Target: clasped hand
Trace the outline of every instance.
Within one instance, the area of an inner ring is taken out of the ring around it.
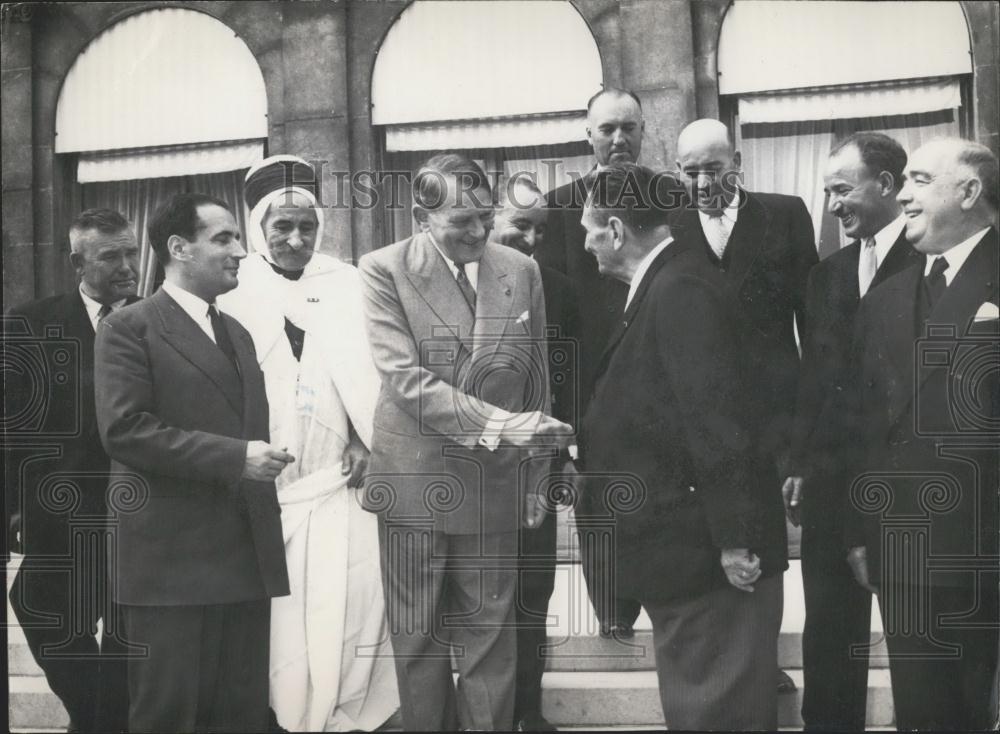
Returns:
[[[256,440],[247,442],[247,450],[242,477],[251,481],[269,482],[274,480],[287,465],[295,461],[295,457],[283,450],[276,448],[264,441]]]

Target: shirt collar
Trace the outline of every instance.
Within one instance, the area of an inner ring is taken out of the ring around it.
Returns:
[[[881,265],[888,253],[899,237],[904,229],[906,220],[905,215],[901,212],[898,216],[874,235],[876,255],[876,261],[877,267]]]
[[[170,281],[164,281],[161,287],[188,315],[198,323],[202,322],[208,318],[208,309],[210,304],[189,291]]]
[[[741,191],[737,188],[734,193],[733,199],[721,213],[720,217],[728,222],[734,226],[737,220],[741,197]],[[709,215],[699,209],[699,217],[703,220],[711,218]]]
[[[81,283],[79,287],[79,292],[89,318],[92,324],[96,325],[99,315],[99,313],[103,306],[102,304],[91,297],[85,292]],[[112,311],[116,310],[125,304],[126,300],[123,298],[109,305]]]
[[[627,310],[642,280],[655,259],[665,248],[673,242],[672,236],[668,236],[667,238],[655,246],[644,258],[639,264],[632,278],[625,306],[626,311]]]
[[[948,268],[944,272],[946,284],[950,285],[955,275],[959,272],[974,248],[990,229],[985,227],[966,240],[954,246],[945,252],[940,254],[948,264]],[[929,253],[926,257],[924,273],[925,277],[930,274],[932,264],[937,256]]]
[[[458,268],[453,260],[447,256],[429,231],[425,233],[443,259],[455,278],[457,279],[458,273]],[[465,263],[464,268],[465,275],[472,286],[473,290],[477,290],[479,261]]]

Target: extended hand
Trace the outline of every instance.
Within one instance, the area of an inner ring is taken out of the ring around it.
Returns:
[[[747,592],[754,592],[753,584],[761,577],[760,560],[756,554],[751,554],[748,548],[737,548],[735,549],[722,549],[720,562],[730,584],[739,590]]]
[[[266,442],[257,440],[248,442],[245,463],[242,475],[245,479],[264,482],[273,481],[288,464],[292,463],[295,459],[292,455],[281,449],[276,449]]]
[[[569,445],[574,435],[572,426],[544,414],[539,411],[528,412],[513,415],[509,418],[500,433],[501,439],[516,446],[523,446],[544,443],[562,447]]]
[[[370,452],[359,439],[353,436],[343,451],[341,459],[343,475],[350,475],[347,484],[349,488],[362,487],[367,468]]]
[[[785,479],[781,490],[784,503],[786,517],[793,526],[799,527],[801,523],[801,511],[800,506],[802,499],[803,478],[798,476],[790,476]]]
[[[869,578],[866,547],[864,546],[858,546],[849,549],[846,560],[851,569],[855,579],[859,585],[874,594],[878,594],[879,590],[877,586],[872,583]]]

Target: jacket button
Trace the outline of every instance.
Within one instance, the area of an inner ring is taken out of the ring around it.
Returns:
[[[694,487],[692,486],[689,487],[689,492],[694,492],[696,491]]]

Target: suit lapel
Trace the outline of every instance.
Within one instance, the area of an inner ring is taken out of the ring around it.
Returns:
[[[885,280],[917,260],[914,257],[915,252],[905,237],[905,228],[904,228],[877,270],[869,290],[875,287]]]
[[[480,261],[476,297],[476,317],[473,329],[473,353],[482,347],[485,337],[495,337],[506,333],[510,324],[510,318],[515,298],[514,294],[517,286],[516,280],[492,256],[492,248],[499,246],[490,244],[486,248]],[[529,336],[528,332],[514,336]],[[497,345],[495,338],[491,343]]]
[[[741,195],[745,201],[741,207],[727,247],[729,254],[729,277],[739,291],[745,278],[762,249],[767,236],[770,224],[770,215],[765,208],[752,194],[741,189]]]
[[[243,416],[243,405],[240,386],[233,365],[222,351],[201,329],[191,318],[163,289],[149,298],[154,302],[161,318],[165,339],[182,355],[216,384],[238,415]]]
[[[883,327],[881,333],[875,336],[885,347],[888,358],[899,378],[899,390],[892,390],[889,408],[890,420],[893,424],[913,399],[915,336],[917,332],[917,301],[923,269],[915,265],[885,284],[887,305],[881,320]]]
[[[618,321],[602,354],[595,376],[595,381],[601,377],[628,328],[633,321],[643,301],[656,274],[669,260],[691,247],[698,246],[693,242],[688,240],[684,242],[675,241],[666,247],[653,261],[640,282],[623,316]]]
[[[423,233],[418,233],[411,241],[407,258],[407,277],[417,292],[434,314],[438,322],[443,325],[472,353],[474,344],[473,339],[474,317],[466,303],[463,294],[449,268],[429,237]]]
[[[998,243],[996,230],[991,229],[977,245],[944,293],[931,314],[926,325],[917,323],[917,308],[924,268],[920,258],[913,258],[914,264],[890,283],[894,290],[888,324],[891,328],[881,336],[891,345],[889,350],[896,368],[902,379],[902,386],[896,405],[890,405],[890,421],[895,424],[913,402],[916,392],[935,370],[926,367],[919,370],[919,382],[916,378],[918,356],[915,339],[936,338],[932,327],[948,327],[939,334],[945,346],[953,348],[956,339],[964,337],[978,308],[984,302],[997,296]]]

